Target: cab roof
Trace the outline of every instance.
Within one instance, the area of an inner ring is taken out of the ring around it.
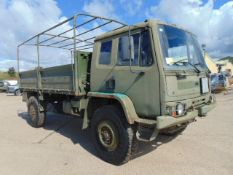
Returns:
[[[123,28],[118,29],[108,32],[105,33],[96,37],[95,41],[102,40],[113,37],[120,34],[128,32],[129,30],[133,30],[146,27],[150,27],[160,25],[165,25],[174,27],[185,31],[186,32],[191,33],[189,34],[195,35],[189,31],[188,30],[174,24],[170,24],[165,22],[163,22],[159,20],[151,19],[147,19],[149,20],[145,20],[145,21],[134,25],[122,27]]]

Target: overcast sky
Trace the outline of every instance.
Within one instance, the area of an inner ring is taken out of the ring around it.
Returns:
[[[0,70],[6,70],[12,66],[16,66],[16,46],[23,41],[34,35],[79,12],[91,13],[93,14],[117,19],[129,24],[132,24],[143,21],[149,18],[159,19],[170,23],[174,23],[191,31],[197,35],[201,44],[203,43],[207,45],[207,50],[212,57],[216,58],[220,58],[224,56],[233,56],[233,1],[225,0],[143,0],[136,0],[132,1],[124,0],[115,1],[111,0],[56,0],[0,0]]]

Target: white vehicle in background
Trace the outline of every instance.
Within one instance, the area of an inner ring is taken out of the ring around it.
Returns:
[[[21,92],[18,84],[14,85],[9,85],[7,89],[7,93],[12,93],[16,96],[20,96],[21,94]]]
[[[7,88],[9,84],[8,82],[4,80],[0,80],[0,92],[4,92],[7,91]]]
[[[17,96],[21,95],[20,89],[19,88],[18,81],[16,80],[1,80],[0,83],[0,91],[6,92],[8,93],[12,93]]]
[[[18,84],[18,81],[16,80],[5,80],[8,84],[8,86],[14,86]]]
[[[22,95],[21,94],[21,92],[19,87],[18,82],[17,80],[6,80],[8,83],[7,89],[7,93],[12,93],[16,96]]]

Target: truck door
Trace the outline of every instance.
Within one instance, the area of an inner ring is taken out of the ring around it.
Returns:
[[[93,76],[93,80],[91,82],[91,86],[94,90],[104,92],[112,92],[125,94],[130,97],[135,107],[136,111],[140,116],[149,117],[154,117],[160,114],[160,99],[159,78],[159,74],[152,43],[152,37],[151,33],[149,29],[140,29],[133,31],[132,30],[130,38],[128,32],[116,36],[113,40],[109,41],[103,41],[101,42],[99,59]],[[107,54],[111,61],[105,61]],[[101,65],[101,63],[108,63],[108,65]],[[108,45],[108,48],[105,46]],[[109,47],[113,47],[110,49]]]
[[[114,51],[115,40],[111,39],[105,39],[107,40],[97,41],[95,43],[95,48],[92,56],[91,71],[91,91],[96,92],[106,92],[113,91],[114,87],[112,88],[108,88],[110,87],[106,84],[109,82],[109,77],[113,76],[112,75],[115,64],[114,59],[114,55],[115,49]]]

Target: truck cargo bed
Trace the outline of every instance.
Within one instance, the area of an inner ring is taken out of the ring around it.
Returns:
[[[45,69],[40,68],[39,71],[37,69],[23,72],[20,72],[19,76],[20,78],[20,87],[24,92],[24,90],[31,91],[37,91],[39,90],[44,92],[62,94],[84,95],[85,93],[86,84],[87,78],[87,71],[88,58],[90,57],[88,52],[79,52],[78,54],[77,52],[76,60],[74,64],[70,64],[52,67],[48,68],[43,68]]]

